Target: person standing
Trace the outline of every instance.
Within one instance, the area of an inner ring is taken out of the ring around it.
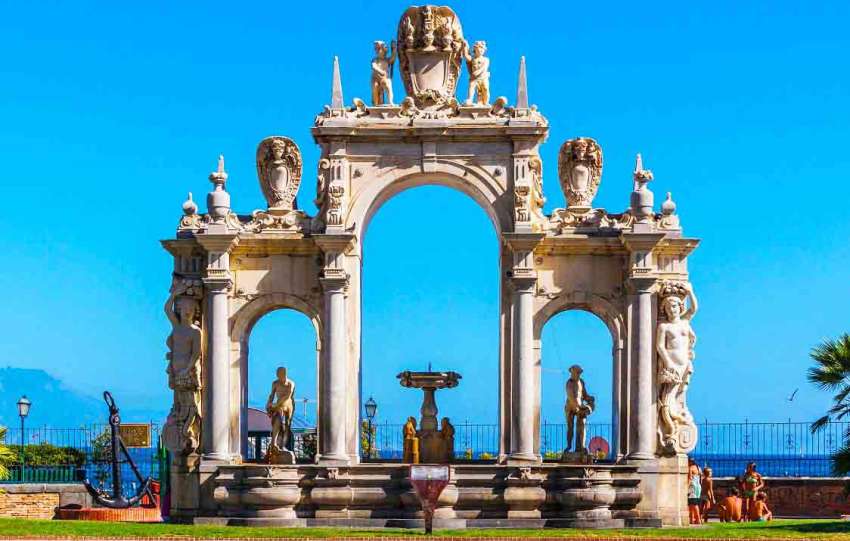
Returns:
[[[697,525],[702,523],[699,506],[701,501],[701,472],[697,464],[693,459],[689,459],[688,464],[688,490],[687,499],[689,515],[689,523]]]
[[[704,522],[708,522],[708,514],[711,509],[716,503],[713,484],[712,469],[706,466],[703,470],[703,475],[701,483],[701,505],[700,503],[702,520]]]

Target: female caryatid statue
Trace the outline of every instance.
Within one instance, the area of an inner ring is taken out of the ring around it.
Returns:
[[[659,295],[661,299],[660,306],[664,321],[658,322],[656,339],[658,356],[659,412],[659,435],[662,447],[666,453],[687,452],[694,442],[693,419],[686,405],[685,396],[693,370],[694,349],[696,338],[691,326],[690,322],[697,310],[697,302],[689,283],[668,282],[661,285]],[[687,298],[691,306],[686,308]]]
[[[200,399],[201,379],[200,368],[202,333],[199,323],[200,313],[201,281],[192,279],[175,279],[170,295],[165,304],[165,312],[172,325],[172,331],[166,342],[169,350],[166,356],[169,362],[167,369],[169,387],[174,391],[173,404],[164,428],[164,437],[167,448],[177,455],[184,455],[197,451],[200,435]]]
[[[581,137],[564,142],[559,153],[559,176],[562,188],[569,207],[589,209],[596,194],[601,179],[602,169],[602,152],[600,147],[594,139]]]
[[[256,159],[258,175],[262,190],[270,210],[288,211],[294,209],[295,199],[300,183],[302,168],[302,160],[300,151],[295,143],[289,138],[278,136],[265,138],[258,146]]]

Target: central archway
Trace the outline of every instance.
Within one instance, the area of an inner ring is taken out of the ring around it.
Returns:
[[[455,370],[463,376],[459,388],[436,393],[440,417],[448,416],[455,427],[455,455],[495,458],[499,451],[498,425],[499,407],[499,340],[500,282],[497,263],[500,259],[498,226],[479,198],[474,198],[452,181],[436,182],[436,175],[417,175],[388,186],[369,209],[362,239],[361,309],[363,318],[360,375],[360,416],[364,419],[363,402],[373,396],[379,405],[374,437],[376,453],[363,452],[369,444],[368,434],[360,438],[362,456],[384,459],[400,458],[401,426],[408,415],[419,420],[422,392],[400,387],[395,375],[404,370]],[[413,223],[410,229],[387,228],[414,214],[439,217],[433,221]],[[481,207],[489,220],[482,220]]]

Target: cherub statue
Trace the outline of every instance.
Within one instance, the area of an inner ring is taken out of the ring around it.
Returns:
[[[287,377],[287,371],[285,367],[279,367],[276,372],[277,378],[272,384],[271,391],[266,404],[266,410],[272,422],[271,442],[269,448],[269,456],[284,450],[289,450],[288,445],[291,438],[291,426],[294,409],[295,383]]]
[[[666,320],[658,322],[656,339],[658,359],[659,405],[659,428],[663,445],[670,446],[675,440],[678,426],[692,421],[685,403],[685,395],[693,370],[694,349],[696,338],[690,323],[698,308],[696,298],[689,283],[668,283],[663,285],[660,293],[661,299],[661,309]],[[686,299],[690,300],[690,305],[686,310]]]
[[[391,53],[388,57],[387,45],[382,41],[374,41],[375,56],[372,60],[371,66],[372,70],[371,82],[372,90],[372,105],[393,104],[392,78],[393,74],[393,67],[396,57],[396,43],[394,39],[391,43]],[[386,100],[384,95],[386,92]]]
[[[465,103],[468,105],[475,103],[483,105],[489,104],[489,59],[484,56],[486,49],[486,41],[475,41],[472,54],[470,54],[468,42],[464,40],[462,52],[467,64],[469,79],[469,88],[468,97]],[[473,99],[477,91],[477,100]]]
[[[565,386],[566,394],[565,410],[567,429],[567,439],[565,452],[573,448],[579,453],[586,453],[586,419],[593,411],[595,407],[595,398],[587,393],[584,380],[580,377],[584,370],[578,365],[574,365],[569,368],[570,376]]]
[[[176,453],[189,452],[198,448],[200,433],[200,391],[201,385],[200,364],[202,344],[202,332],[198,321],[200,304],[198,299],[201,295],[201,280],[185,279],[176,279],[163,309],[172,325],[172,331],[166,342],[169,352],[165,355],[169,362],[167,369],[169,387],[174,390],[174,403],[166,423],[166,442],[171,450]]]

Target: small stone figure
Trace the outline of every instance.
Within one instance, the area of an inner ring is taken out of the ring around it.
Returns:
[[[403,443],[403,462],[413,464],[419,464],[419,440],[417,435],[416,422],[415,417],[409,417],[403,428],[403,434],[404,438]]]
[[[393,67],[396,57],[396,43],[393,39],[391,43],[391,53],[389,58],[386,44],[382,41],[374,41],[375,56],[371,62],[372,72],[371,84],[372,86],[372,104],[375,105],[393,104],[392,78],[393,72]]]
[[[489,104],[489,59],[484,56],[486,49],[486,41],[475,41],[472,54],[470,54],[468,42],[464,41],[462,52],[467,64],[469,79],[469,90],[468,97],[465,103],[468,105],[476,104],[485,105]],[[477,100],[473,99],[477,91]]]
[[[583,370],[579,365],[574,365],[569,368],[570,376],[566,384],[566,399],[565,410],[567,429],[567,439],[565,453],[574,448],[577,453],[583,454],[587,453],[586,442],[586,419],[593,412],[595,405],[595,398],[588,394],[584,381],[581,377]]]
[[[291,426],[294,409],[295,383],[287,377],[287,371],[285,367],[279,367],[276,372],[277,378],[272,384],[271,391],[266,406],[266,411],[272,422],[271,440],[267,456],[269,462],[275,462],[286,452],[291,453],[289,446],[292,437]]]
[[[454,459],[454,442],[455,430],[448,417],[442,417],[440,435],[444,441],[445,457],[446,463],[451,463]]]

